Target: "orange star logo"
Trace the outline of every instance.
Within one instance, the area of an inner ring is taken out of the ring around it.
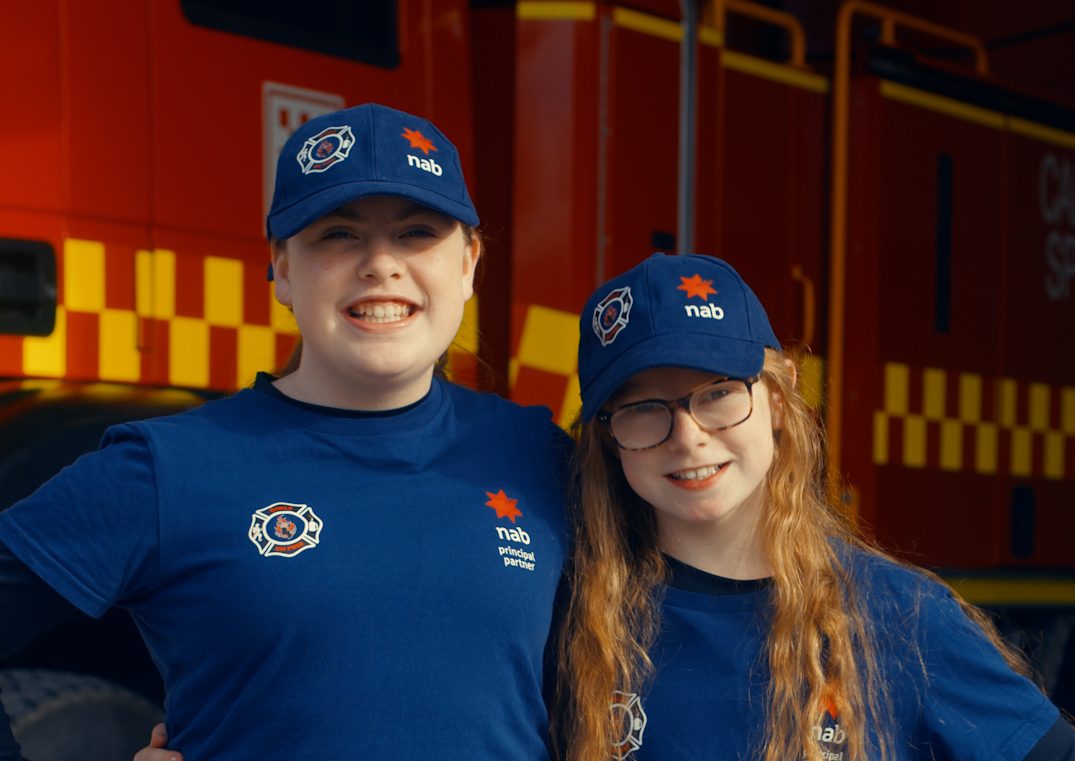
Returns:
[[[712,280],[702,280],[699,274],[695,274],[692,278],[680,277],[681,283],[677,288],[686,292],[688,298],[696,296],[704,301],[710,293],[716,295],[717,291],[712,286]]]
[[[509,518],[514,525],[516,517],[522,517],[522,513],[516,506],[518,500],[509,498],[501,488],[497,493],[485,492],[489,499],[485,504],[496,511],[498,518]]]
[[[837,710],[834,698],[835,698],[833,691],[830,689],[826,689],[822,697],[823,706],[830,717],[834,720],[838,718]]]
[[[428,155],[431,150],[436,152],[437,148],[433,144],[431,140],[427,138],[419,131],[405,128],[401,136],[410,141],[410,147],[422,150],[425,155]]]

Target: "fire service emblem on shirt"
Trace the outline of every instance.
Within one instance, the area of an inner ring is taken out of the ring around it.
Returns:
[[[620,732],[614,743],[615,759],[625,759],[635,751],[642,747],[643,737],[647,722],[647,716],[643,708],[640,698],[637,694],[614,691],[610,707],[613,720],[619,727]]]
[[[307,549],[316,546],[319,541],[323,523],[308,505],[278,502],[253,512],[249,534],[249,538],[258,548],[261,555],[266,556],[292,557]]]

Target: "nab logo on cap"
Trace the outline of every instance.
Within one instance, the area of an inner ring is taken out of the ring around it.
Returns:
[[[409,141],[411,148],[419,149],[427,156],[432,151],[437,151],[436,147],[430,139],[425,137],[420,131],[404,127],[404,132],[399,135]],[[421,169],[436,176],[441,176],[444,172],[434,159],[428,158],[421,158],[408,153],[407,158],[409,166]]]
[[[595,333],[603,346],[609,345],[628,324],[629,315],[633,301],[630,286],[625,286],[611,292],[596,305],[593,314],[592,325]]]
[[[349,125],[340,127],[331,127],[306,140],[296,157],[303,174],[308,174],[324,172],[332,166],[346,159],[355,140]]]
[[[696,297],[707,303],[700,306],[695,304],[685,304],[684,309],[688,317],[701,317],[720,320],[724,319],[724,310],[718,305],[706,302],[707,297],[718,293],[716,289],[712,287],[712,280],[703,280],[698,273],[689,278],[680,276],[681,284],[676,288],[685,292],[688,299]]]

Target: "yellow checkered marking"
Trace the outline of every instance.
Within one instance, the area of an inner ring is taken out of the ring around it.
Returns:
[[[175,253],[167,250],[143,251],[136,252],[136,313],[145,317],[167,320],[175,316]]]
[[[169,383],[180,386],[201,387],[207,386],[209,381],[209,353],[210,347],[208,322],[200,319],[176,316],[169,322]]]
[[[23,339],[23,370],[28,375],[60,378],[64,376],[66,369],[66,318],[67,310],[62,306],[56,306],[55,325],[52,335],[41,337],[27,337]]]
[[[140,379],[141,371],[138,330],[138,321],[136,313],[129,310],[119,310],[105,309],[101,311],[99,322],[100,345],[99,364],[99,375],[101,380],[131,382],[136,382]]]
[[[528,307],[525,326],[520,341],[517,360],[520,364],[551,373],[569,376],[576,373],[578,337],[578,316],[572,313],[535,305]]]
[[[566,428],[572,423],[581,408],[577,370],[578,316],[573,313],[532,304],[527,310],[517,354],[509,363],[509,386],[516,388],[519,367],[523,366],[562,376],[568,380],[563,399],[545,402],[552,408],[558,424]]]
[[[68,314],[94,314],[98,321],[99,344],[97,348],[98,378],[104,381],[141,382],[141,359],[144,337],[140,335],[139,316],[169,322],[169,384],[200,388],[208,387],[210,372],[209,329],[213,325],[237,330],[237,370],[234,387],[249,385],[257,371],[274,367],[277,334],[298,334],[291,312],[271,298],[270,325],[243,324],[243,261],[211,255],[203,259],[204,314],[197,318],[176,316],[176,252],[163,249],[137,251],[135,255],[135,310],[105,308],[106,242],[68,238],[63,245],[63,302],[56,307],[56,326],[51,336],[22,338],[22,369],[26,375],[61,379],[67,374]],[[470,310],[471,337],[465,345],[476,345],[476,307]]]
[[[225,257],[207,256],[202,260],[203,276],[203,313],[201,317],[180,316],[176,315],[176,252],[164,249],[138,251],[136,257],[136,311],[140,315],[168,322],[169,343],[168,383],[178,386],[204,388],[210,384],[210,327],[235,328],[237,348],[235,387],[249,386],[258,371],[274,369],[275,363],[276,334],[298,334],[291,312],[270,297],[270,325],[243,324],[243,261]]]
[[[259,371],[265,371],[273,369],[276,363],[275,332],[271,327],[256,325],[244,325],[239,327],[237,343],[238,353],[237,374],[240,381],[238,385],[248,385]]]
[[[70,311],[99,312],[104,309],[105,299],[105,249],[103,243],[83,240],[69,239],[64,243],[64,274],[65,304]]]
[[[243,264],[239,260],[208,256],[204,260],[204,300],[205,317],[208,324],[237,328],[242,324],[243,306]]]
[[[169,340],[169,384],[205,389],[210,379],[210,327],[223,327],[237,330],[236,387],[249,385],[258,371],[273,369],[276,362],[276,338],[278,334],[297,335],[297,327],[289,309],[270,297],[269,325],[243,324],[243,261],[209,255],[202,260],[204,314],[200,317],[176,316],[176,252],[163,249],[137,251],[135,257],[135,310],[105,309],[105,243],[72,239],[64,242],[64,303],[58,306],[56,329],[49,337],[28,337],[23,340],[23,367],[25,374],[59,378],[65,376],[67,343],[66,316],[69,312],[96,314],[99,326],[98,369],[100,380],[134,382],[141,380],[141,339],[138,320],[140,316],[168,322]],[[478,352],[478,299],[472,298],[466,305],[462,324],[450,350],[451,355]]]
[[[938,368],[913,369],[904,363],[886,363],[883,369],[883,408],[874,413],[873,438],[873,461],[879,465],[895,464],[911,468],[926,468],[929,461],[927,423],[938,423],[940,433],[936,458],[942,471],[969,471],[985,475],[1004,473],[1021,477],[1042,476],[1053,481],[1075,478],[1075,406],[1075,387],[1058,388],[1060,404],[1060,428],[1050,428],[1051,401],[1054,389],[1044,382],[1025,383],[1021,392],[1017,379],[1002,378],[991,381],[995,389],[996,406],[994,410],[983,410],[983,376],[970,373],[958,373],[958,398],[953,405],[946,399],[948,371]],[[911,410],[911,383],[921,383],[921,409]],[[973,431],[973,459],[965,461],[963,444],[967,428]],[[890,430],[898,423],[901,436],[898,452],[890,451]],[[1042,450],[1041,474],[1035,474],[1033,452],[1036,441]],[[1009,441],[1008,462],[1000,462],[999,445],[1002,435]],[[1025,424],[1017,422],[1017,411],[1022,400],[1027,411]],[[951,407],[957,410],[956,417],[949,417],[945,411]]]
[[[242,260],[207,255],[202,261],[204,314],[200,317],[176,316],[176,252],[167,249],[139,250],[135,256],[135,310],[105,309],[105,243],[72,239],[64,242],[64,303],[57,308],[57,326],[52,335],[43,338],[27,337],[23,343],[23,369],[28,374],[62,378],[66,372],[66,315],[70,312],[97,314],[100,340],[98,351],[100,380],[134,382],[141,380],[141,339],[138,320],[140,316],[168,322],[169,338],[169,384],[205,389],[210,379],[210,327],[222,327],[237,330],[236,387],[249,385],[258,371],[273,369],[276,362],[276,338],[278,334],[297,335],[297,327],[289,309],[270,297],[270,325],[243,324],[244,293]],[[478,309],[476,297],[466,304],[463,322],[449,353],[478,353]]]

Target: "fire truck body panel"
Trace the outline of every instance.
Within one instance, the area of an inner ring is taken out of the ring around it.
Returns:
[[[874,442],[849,448],[847,467],[859,490],[858,504],[886,542],[923,563],[956,568],[1071,567],[1074,559],[1067,537],[1075,535],[1075,515],[1071,514],[1072,430],[1064,428],[1063,415],[1071,393],[1070,325],[1075,323],[1071,304],[1049,295],[1049,231],[1038,214],[1040,177],[1069,154],[1061,144],[1030,140],[1011,127],[1018,114],[996,112],[884,79],[864,78],[858,85],[852,117],[860,137],[876,129],[875,150],[851,151],[850,218],[878,219],[878,237],[856,247],[849,256],[848,316],[858,324],[848,342],[850,347],[877,345],[877,354],[848,351],[846,438],[873,429]],[[874,278],[884,286],[872,291],[856,287]],[[875,470],[873,482],[855,476]]]

